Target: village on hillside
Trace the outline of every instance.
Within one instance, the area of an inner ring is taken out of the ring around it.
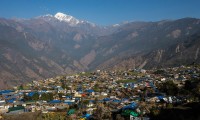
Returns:
[[[191,65],[187,66],[184,66],[168,68],[147,70],[143,69],[131,69],[124,71],[106,71],[98,70],[94,72],[83,72],[72,75],[65,75],[38,81],[33,81],[27,84],[22,84],[9,90],[0,90],[0,119],[12,119],[20,114],[31,116],[33,117],[29,119],[42,119],[47,120],[51,119],[64,120],[127,120],[148,120],[151,118],[155,117],[164,109],[176,108],[185,104],[199,102],[200,98],[200,65]],[[21,120],[24,118],[21,115]],[[37,115],[33,114],[37,112]]]

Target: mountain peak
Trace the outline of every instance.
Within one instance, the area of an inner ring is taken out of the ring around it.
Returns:
[[[56,17],[60,17],[71,16],[60,12],[58,12],[53,16]]]
[[[66,23],[71,26],[76,26],[85,25],[89,25],[93,27],[97,26],[93,23],[87,21],[81,20],[79,20],[74,17],[70,15],[65,14],[60,12],[58,12],[54,15],[48,14],[41,16],[35,18],[39,18],[42,19],[48,22],[59,22],[57,21],[61,22]]]
[[[64,13],[59,12],[57,13],[53,16],[59,20],[59,21],[63,21],[69,23],[71,25],[76,25],[83,22],[84,21],[81,21],[77,19],[72,16],[64,14]]]

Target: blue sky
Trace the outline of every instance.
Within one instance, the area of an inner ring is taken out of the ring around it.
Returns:
[[[30,18],[42,15],[49,14],[54,14],[58,12],[62,12],[73,16],[77,18],[82,20],[86,20],[100,25],[109,25],[119,23],[126,21],[157,21],[165,19],[177,19],[185,17],[193,17],[200,18],[200,0],[0,0],[0,17],[11,18]]]

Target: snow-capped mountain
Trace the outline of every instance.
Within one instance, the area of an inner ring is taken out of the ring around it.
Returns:
[[[106,35],[112,33],[117,29],[121,26],[120,25],[112,26],[100,26],[88,21],[76,19],[76,18],[70,15],[65,14],[60,12],[59,12],[54,15],[49,14],[37,17],[36,19],[44,20],[45,21],[49,24],[50,24],[60,30],[62,29],[62,30],[67,32],[72,31],[78,31],[85,34],[88,34],[101,36]]]
[[[77,19],[74,17],[70,15],[65,14],[60,12],[59,12],[54,15],[49,14],[37,17],[38,18],[42,19],[48,22],[61,22],[66,23],[71,26],[74,27],[84,25],[88,25],[93,27],[97,26],[95,24],[87,21]]]
[[[85,21],[81,24],[80,20],[75,20],[67,15],[61,15],[47,15],[25,20],[23,19],[12,20],[8,19],[0,18],[0,76],[0,87],[1,89],[7,86],[34,80],[47,78],[63,74],[70,74],[76,72],[99,69],[124,69],[141,67],[150,68],[154,68],[164,66],[175,66],[183,64],[200,63],[199,51],[200,47],[200,19],[190,18],[186,18],[172,21],[144,22],[135,22],[110,26],[99,26],[97,25],[94,27],[89,23]]]
[[[72,16],[64,14],[64,13],[59,12],[54,15],[54,17],[58,19],[60,21],[66,22],[73,26],[74,26],[80,23],[83,23],[84,21],[79,20],[75,18]]]

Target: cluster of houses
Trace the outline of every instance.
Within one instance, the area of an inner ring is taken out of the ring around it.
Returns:
[[[0,90],[0,114],[17,114],[27,112],[43,111],[41,112],[45,114],[49,112],[62,111],[66,111],[70,109],[77,109],[75,110],[84,109],[87,113],[88,117],[94,114],[97,106],[101,104],[106,112],[109,112],[114,115],[116,114],[129,115],[136,118],[140,116],[144,116],[151,111],[148,110],[153,106],[163,107],[167,104],[165,103],[190,102],[186,97],[174,96],[170,96],[163,93],[158,90],[159,85],[167,81],[172,81],[179,87],[183,87],[186,80],[190,80],[192,78],[200,78],[200,68],[192,66],[189,67],[183,66],[180,67],[168,68],[160,70],[156,70],[133,69],[125,71],[104,71],[98,70],[95,72],[88,73],[84,72],[73,75],[67,76],[59,76],[55,78],[45,79],[22,85],[16,87],[12,90]]]

